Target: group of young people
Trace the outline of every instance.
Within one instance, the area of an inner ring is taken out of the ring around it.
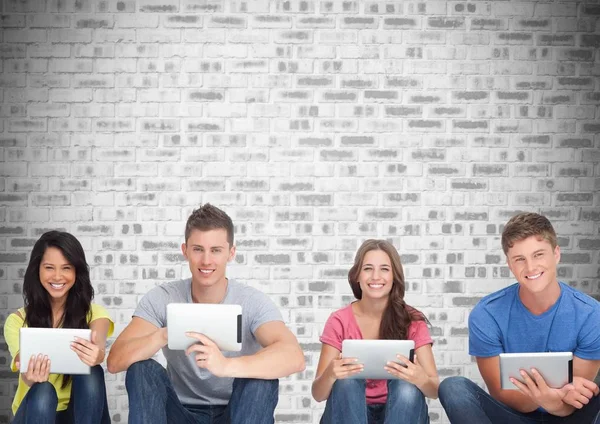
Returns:
[[[533,424],[537,423],[600,424],[600,395],[594,380],[600,367],[600,302],[557,280],[560,251],[555,232],[547,218],[535,213],[521,213],[512,218],[503,228],[502,245],[508,265],[518,282],[481,299],[469,316],[469,354],[474,356],[489,393],[465,377],[448,377],[440,383],[434,357],[428,319],[422,312],[404,303],[405,279],[399,254],[393,245],[383,240],[366,240],[360,247],[347,277],[356,301],[331,314],[321,334],[322,347],[312,387],[312,396],[317,402],[327,401],[320,423],[429,423],[426,398],[439,398],[452,424]],[[191,278],[158,285],[143,296],[130,322],[112,345],[106,363],[110,373],[126,372],[130,424],[195,423],[273,424],[278,397],[278,379],[305,370],[305,357],[295,336],[285,325],[281,313],[268,296],[254,288],[226,277],[226,267],[235,255],[233,222],[225,212],[207,203],[189,216],[181,251],[189,264]],[[12,358],[11,369],[18,372],[21,361],[29,361],[26,373],[20,373],[12,408],[16,424],[76,423],[80,424],[110,423],[102,363],[105,358],[106,341],[113,333],[114,323],[104,308],[92,302],[93,290],[83,248],[76,238],[67,232],[51,231],[42,235],[32,250],[23,285],[24,307],[8,316],[3,330]],[[198,341],[185,351],[168,349],[166,311],[168,303],[238,304],[242,306],[242,351],[224,353],[204,334],[188,333]],[[89,375],[51,375],[48,357],[19,357],[19,329],[25,326],[55,328],[91,328],[91,340],[76,339],[71,347],[83,362],[92,367]],[[499,363],[500,352],[573,352],[573,382],[559,388],[550,388],[536,369],[522,370],[523,381],[513,380],[514,390],[501,389]],[[371,380],[348,378],[362,371],[362,365],[340,354],[345,339],[389,339],[414,341],[415,355],[413,360],[400,355],[385,368],[391,379]],[[161,348],[167,363],[166,369],[152,358]]]

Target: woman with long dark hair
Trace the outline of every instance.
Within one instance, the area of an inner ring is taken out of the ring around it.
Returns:
[[[316,401],[327,400],[325,411],[320,423],[387,424],[397,423],[424,424],[429,422],[425,397],[436,398],[439,382],[432,350],[432,343],[425,316],[404,302],[405,287],[404,274],[397,250],[388,241],[371,239],[364,242],[356,254],[354,263],[347,276],[354,295],[358,300],[332,314],[326,323],[321,337],[322,347],[315,379],[312,385],[312,394]],[[397,357],[406,367],[390,361],[385,369],[396,379],[375,380],[347,379],[362,370],[362,365],[356,364],[354,358],[341,358],[341,346],[344,339],[378,339],[411,340],[415,341],[415,353],[414,362],[403,356]]]
[[[110,423],[103,369],[100,365],[104,359],[106,338],[112,334],[114,324],[104,307],[91,303],[94,293],[83,248],[77,239],[69,233],[58,231],[50,231],[43,234],[35,244],[25,273],[23,287],[24,307],[9,315],[4,325],[4,335],[12,357],[11,370],[19,371],[21,361],[28,361],[27,372],[20,374],[17,391],[12,406],[14,417],[13,424],[52,424],[56,423],[97,424]],[[71,346],[82,362],[92,367],[90,375],[74,375],[50,374],[49,358],[40,355],[30,358],[19,358],[19,329],[25,326],[47,328],[79,328],[92,330],[91,341],[78,338]]]

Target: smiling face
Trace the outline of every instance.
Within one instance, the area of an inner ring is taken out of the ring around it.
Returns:
[[[188,237],[187,242],[182,245],[182,252],[189,264],[190,270],[192,274],[192,285],[196,286],[200,289],[226,285],[226,267],[228,262],[233,259],[235,252],[235,246],[230,246],[227,240],[227,231],[224,229],[217,229],[205,231],[193,229]]]
[[[524,239],[514,242],[513,246],[508,249],[507,254],[507,263],[512,273],[520,284],[520,288],[532,295],[537,296],[547,293],[552,293],[558,288],[557,271],[557,265],[560,259],[560,249],[557,245],[554,249],[551,244],[540,236],[531,236]]]
[[[76,272],[75,268],[64,256],[61,250],[55,247],[48,247],[45,251],[40,264],[39,271],[39,278],[42,285],[49,294],[53,301],[65,301],[69,291],[75,283],[76,279]]]
[[[377,299],[387,297],[391,291],[393,286],[393,273],[391,261],[387,253],[382,250],[369,250],[364,257],[358,277],[358,281],[362,294],[363,299],[366,297]]]

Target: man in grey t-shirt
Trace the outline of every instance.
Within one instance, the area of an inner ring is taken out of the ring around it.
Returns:
[[[278,400],[278,379],[304,369],[304,357],[295,337],[284,324],[280,313],[272,301],[260,291],[238,282],[226,278],[226,265],[234,258],[233,223],[226,213],[207,203],[191,214],[187,221],[182,251],[189,264],[192,278],[166,283],[154,288],[142,298],[129,325],[122,332],[112,346],[107,362],[109,371],[113,373],[127,370],[126,383],[129,399],[129,424],[170,423],[231,423],[235,424],[274,423],[273,414]],[[221,352],[215,344],[204,335],[193,333],[198,342],[185,351],[170,350],[167,346],[166,311],[167,303],[209,303],[238,304],[242,306],[242,350],[238,352]],[[166,370],[151,358],[160,348],[163,352],[168,364]]]

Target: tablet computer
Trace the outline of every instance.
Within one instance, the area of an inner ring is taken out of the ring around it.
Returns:
[[[171,303],[167,305],[167,322],[168,348],[172,350],[184,350],[193,344],[198,343],[198,340],[185,335],[186,332],[194,332],[201,333],[216,343],[221,351],[240,351],[242,346],[242,305],[230,304]]]
[[[361,372],[349,377],[355,379],[395,379],[398,378],[389,373],[384,368],[389,361],[400,363],[397,357],[400,354],[410,359],[411,363],[414,359],[414,340],[353,340],[347,339],[342,342],[342,357],[350,357],[357,358],[359,363],[363,364],[365,368]]]
[[[47,355],[50,360],[50,373],[55,374],[90,374],[90,367],[81,361],[76,352],[71,349],[71,344],[77,337],[91,341],[91,329],[38,328],[24,327],[20,329],[20,372],[24,374],[27,370],[31,356],[40,354]]]
[[[548,386],[555,388],[560,388],[573,381],[573,354],[570,352],[538,352],[534,353],[500,353],[500,363],[501,388],[505,390],[519,390],[510,380],[511,377],[523,382],[520,370],[522,369],[531,375],[531,368],[536,368],[544,379]]]

